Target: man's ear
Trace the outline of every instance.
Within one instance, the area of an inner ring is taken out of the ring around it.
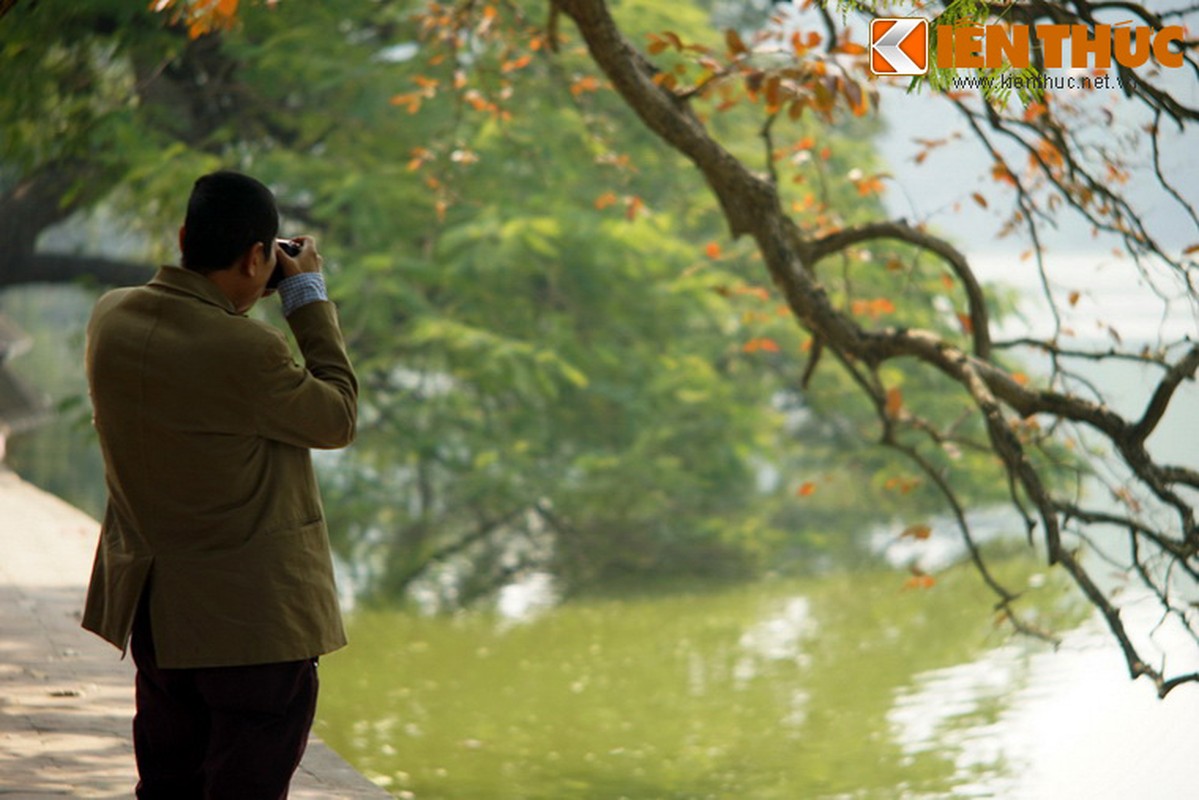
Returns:
[[[242,255],[238,260],[237,265],[239,272],[248,277],[253,277],[259,270],[264,269],[268,260],[264,251],[264,246],[262,242],[257,242],[245,250]]]

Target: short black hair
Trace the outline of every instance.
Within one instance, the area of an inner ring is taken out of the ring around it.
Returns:
[[[262,242],[269,252],[278,233],[279,217],[274,195],[265,185],[253,178],[234,171],[222,170],[205,175],[196,180],[189,200],[184,224],[185,230],[181,246],[183,267],[203,274],[226,268],[257,242]]]

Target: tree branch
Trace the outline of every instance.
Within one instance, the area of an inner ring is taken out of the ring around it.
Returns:
[[[112,287],[138,285],[146,282],[154,274],[154,267],[147,264],[91,256],[49,253],[36,253],[20,257],[4,259],[0,272],[0,287],[24,284],[49,283],[81,283]]]
[[[847,228],[825,236],[813,242],[809,252],[813,262],[833,253],[863,242],[881,239],[891,239],[904,242],[935,254],[948,264],[965,289],[973,329],[974,353],[980,359],[989,360],[991,355],[990,328],[984,293],[965,256],[947,241],[918,230],[903,222],[888,220]]]
[[[1181,381],[1194,374],[1199,360],[1194,350],[1168,370],[1140,421],[1134,425],[1102,402],[1058,391],[1031,387],[992,361],[985,297],[964,256],[949,244],[900,222],[878,221],[808,240],[782,209],[776,187],[768,179],[753,173],[716,142],[686,102],[653,82],[653,66],[621,35],[602,0],[552,0],[577,25],[592,56],[629,107],[669,145],[691,159],[704,176],[723,209],[734,236],[752,235],[770,274],[800,324],[847,366],[876,405],[882,402],[880,391],[854,365],[860,364],[872,371],[891,358],[915,358],[958,383],[981,413],[992,451],[998,456],[1012,484],[1011,502],[1019,509],[1028,501],[1042,530],[1050,562],[1061,563],[1090,602],[1101,612],[1126,659],[1132,676],[1149,675],[1161,695],[1196,676],[1168,678],[1141,658],[1115,607],[1076,556],[1062,544],[1061,502],[1054,498],[1046,475],[1035,465],[1010,424],[1010,411],[1026,418],[1038,415],[1086,424],[1113,445],[1140,485],[1178,513],[1187,543],[1182,552],[1194,553],[1199,542],[1191,508],[1171,487],[1173,482],[1191,477],[1191,469],[1156,465],[1142,443],[1159,421]],[[950,266],[966,291],[975,332],[972,355],[932,331],[900,328],[865,329],[833,305],[812,271],[817,260],[862,242],[885,238],[905,242],[938,256]],[[1134,239],[1156,251],[1129,207],[1088,176],[1082,179],[1104,199],[1114,198],[1117,218],[1132,222]],[[1040,153],[1014,130],[1001,126],[997,130],[1016,139],[1070,201],[1069,190]],[[1037,235],[1033,215],[1040,213],[1027,190],[1018,185],[1022,212]],[[968,117],[998,164],[1004,163],[972,116]],[[1023,7],[1028,15],[1044,14],[1051,4]],[[1072,209],[1097,223],[1104,223],[1078,204]],[[1068,149],[1072,143],[1059,134],[1055,146]],[[1074,18],[1074,11],[1057,6],[1064,16]],[[1067,153],[1068,168],[1080,169]],[[1011,596],[1000,590],[1001,604]]]

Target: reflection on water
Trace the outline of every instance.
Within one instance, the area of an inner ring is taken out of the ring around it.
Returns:
[[[738,644],[746,653],[745,662],[761,660],[789,661],[800,666],[808,666],[812,660],[802,651],[805,641],[812,639],[817,631],[817,624],[812,617],[811,604],[807,597],[799,596],[786,599],[781,610],[750,627],[741,637]]]
[[[1100,620],[1096,618],[1069,632],[1057,652],[1025,656],[1015,647],[998,648],[969,663],[921,674],[910,689],[899,693],[890,719],[907,752],[916,753],[936,748],[952,754],[956,771],[954,796],[1036,800],[1083,798],[1090,800],[1127,800],[1131,798],[1190,800],[1199,795],[1199,765],[1193,751],[1199,728],[1199,686],[1179,687],[1163,702],[1146,681],[1130,682],[1124,660]],[[1134,625],[1148,623],[1134,618],[1154,613],[1152,604],[1130,604],[1126,607]],[[1163,632],[1163,638],[1186,636],[1179,630]],[[1174,642],[1161,642],[1166,649],[1177,650]]]
[[[559,601],[559,595],[552,575],[544,572],[536,572],[517,581],[505,585],[499,592],[496,603],[498,613],[504,618],[514,622],[529,621],[552,609]]]
[[[888,716],[905,753],[911,756],[932,751],[950,754],[958,769],[954,777],[964,780],[982,770],[997,772],[1002,770],[1002,751],[993,735],[995,723],[991,718],[1007,694],[1027,681],[1027,662],[1020,647],[1008,646],[994,649],[977,660],[931,671],[917,676],[913,684],[900,690]]]
[[[761,675],[766,662],[783,662],[804,669],[811,666],[813,659],[807,648],[817,646],[818,625],[813,617],[810,601],[804,595],[785,599],[780,611],[751,626],[739,639],[738,646],[741,653],[733,669],[734,686],[739,689],[747,688],[748,683]],[[802,729],[806,722],[811,696],[809,690],[797,685],[786,699],[786,708],[778,721],[789,728]],[[703,663],[697,653],[694,663]]]

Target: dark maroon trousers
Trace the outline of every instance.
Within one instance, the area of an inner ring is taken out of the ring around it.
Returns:
[[[136,796],[139,800],[286,800],[288,786],[304,752],[315,713],[318,688],[316,660],[229,667],[185,669],[162,669],[157,666],[146,603],[142,603],[135,620],[130,647],[136,667],[136,712],[133,724],[134,749],[139,775]]]

